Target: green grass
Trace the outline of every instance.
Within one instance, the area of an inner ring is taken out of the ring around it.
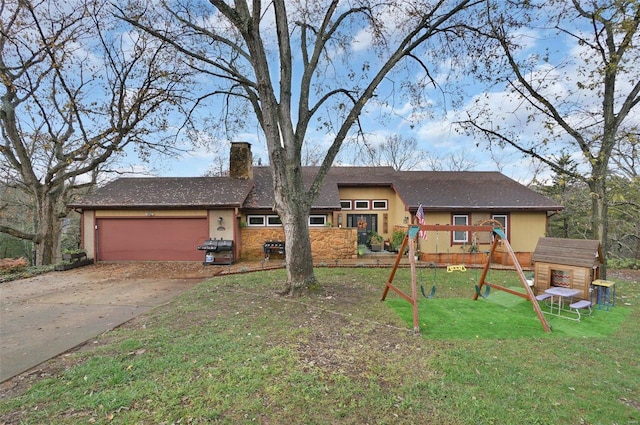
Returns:
[[[273,295],[283,284],[286,272],[279,270],[220,277],[199,285],[167,305],[95,340],[74,354],[51,361],[48,377],[32,376],[25,387],[0,397],[0,424],[38,424],[42,423],[149,424],[270,423],[333,424],[636,424],[640,422],[640,338],[638,328],[640,290],[639,283],[617,282],[617,306],[610,312],[596,310],[593,317],[580,322],[552,319],[553,333],[545,333],[526,300],[496,291],[487,299],[472,301],[475,273],[438,273],[436,298],[420,301],[421,336],[412,335],[412,320],[405,317],[411,305],[391,292],[385,302],[379,302],[390,269],[317,268],[316,274],[326,291],[294,300]],[[511,274],[492,272],[492,280],[513,287]],[[394,280],[400,287],[409,283],[408,270],[400,270]],[[431,288],[433,271],[422,270],[419,279]]]
[[[552,329],[553,333],[546,333],[530,302],[523,298],[495,289],[486,297],[473,301],[474,289],[463,283],[467,288],[467,298],[443,298],[438,296],[438,291],[433,299],[420,298],[418,305],[421,332],[426,338],[437,339],[510,339],[544,337],[551,338],[574,337],[608,337],[631,315],[631,307],[619,306],[608,311],[594,308],[590,317],[584,314],[579,322],[552,315],[544,316]],[[399,298],[394,298],[388,303],[409,326],[413,327],[413,311],[411,303]],[[575,314],[563,313],[565,317],[577,318]],[[521,286],[510,288],[525,293]],[[542,302],[541,310],[549,310]],[[460,285],[459,281],[448,284]]]

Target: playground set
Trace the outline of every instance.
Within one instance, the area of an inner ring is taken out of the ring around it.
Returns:
[[[413,305],[413,329],[415,334],[420,334],[418,311],[418,286],[416,270],[415,249],[415,242],[418,232],[439,231],[448,232],[458,231],[471,232],[490,232],[492,241],[483,270],[475,287],[474,300],[480,297],[487,298],[491,289],[503,291],[525,299],[532,303],[531,304],[545,332],[551,332],[551,328],[544,315],[528,282],[513,250],[501,228],[490,225],[429,225],[411,225],[406,233],[383,292],[381,300],[384,301],[390,289]],[[514,265],[525,292],[525,293],[494,283],[486,281],[491,265],[491,259],[499,243],[505,248]],[[411,273],[411,294],[409,295],[393,284],[393,280],[407,246]],[[447,271],[464,271],[465,265],[447,266]],[[422,294],[427,298],[432,298],[435,294],[435,283],[428,295],[421,286]]]

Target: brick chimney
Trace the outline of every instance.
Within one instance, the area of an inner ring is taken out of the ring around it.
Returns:
[[[242,179],[253,179],[252,157],[251,144],[247,142],[231,142],[229,175],[231,178]]]

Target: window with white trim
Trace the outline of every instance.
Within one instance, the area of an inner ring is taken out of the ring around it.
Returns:
[[[263,215],[247,215],[247,225],[250,226],[265,226],[265,216]]]
[[[326,224],[326,216],[324,215],[310,215],[309,218],[309,226],[325,226]]]
[[[354,209],[359,210],[366,210],[370,209],[370,207],[369,200],[355,200],[355,205]]]
[[[469,243],[468,235],[468,231],[453,231],[453,243]],[[453,215],[453,225],[468,225],[469,219],[469,215]]]
[[[267,221],[266,224],[268,226],[282,226],[282,223],[278,215],[269,215],[265,217]]]
[[[344,210],[351,210],[352,208],[352,201],[350,200],[340,200],[341,209]]]
[[[388,204],[387,200],[373,200],[372,203],[372,209],[375,210],[384,210],[388,209]]]
[[[506,214],[492,214],[492,219],[500,223],[503,227],[504,232],[506,237],[508,234],[508,215]]]

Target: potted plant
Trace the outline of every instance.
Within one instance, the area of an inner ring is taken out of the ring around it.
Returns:
[[[391,246],[391,247],[394,252],[398,252],[398,251],[404,240],[405,236],[405,232],[401,231],[394,231],[392,235]]]
[[[382,251],[383,247],[384,239],[381,235],[374,231],[372,231],[369,235],[369,243],[371,251],[375,252],[379,252]]]

